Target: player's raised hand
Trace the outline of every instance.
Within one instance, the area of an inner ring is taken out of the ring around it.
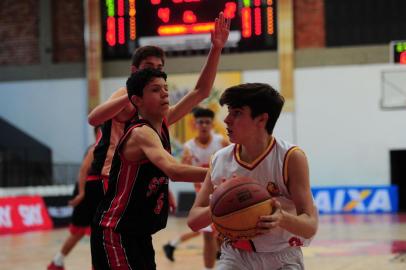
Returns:
[[[228,39],[230,27],[230,23],[231,19],[229,18],[225,18],[223,12],[219,12],[219,17],[215,19],[214,26],[214,30],[211,31],[211,40],[213,47],[222,48],[224,47]]]

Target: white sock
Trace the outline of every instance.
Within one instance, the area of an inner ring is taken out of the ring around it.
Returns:
[[[53,260],[53,263],[58,266],[63,266],[64,264],[64,258],[65,256],[60,252],[58,252],[55,256]]]
[[[178,239],[171,240],[169,243],[171,246],[176,247],[178,246],[180,242],[180,238],[176,238]]]

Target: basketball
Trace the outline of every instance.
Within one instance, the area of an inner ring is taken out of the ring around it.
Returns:
[[[256,226],[259,216],[271,214],[272,210],[270,199],[270,195],[266,188],[252,178],[243,177],[233,177],[222,184],[213,192],[210,204],[212,215],[213,224],[219,232],[228,238],[233,240],[242,239],[249,239],[255,236],[256,232]]]

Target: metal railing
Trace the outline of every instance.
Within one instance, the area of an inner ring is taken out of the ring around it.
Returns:
[[[66,185],[75,184],[77,180],[80,167],[80,164],[76,163],[54,163],[53,166],[53,185]]]
[[[0,158],[0,187],[16,187],[39,186],[62,185],[73,185],[77,180],[80,164],[72,163],[56,163],[52,164],[41,162],[24,161],[20,160],[11,162],[1,162]]]

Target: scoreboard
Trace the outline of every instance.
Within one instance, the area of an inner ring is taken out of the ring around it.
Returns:
[[[392,41],[390,44],[390,48],[391,52],[390,54],[391,62],[394,63],[406,64],[406,40],[402,40],[404,41]]]
[[[210,32],[214,27],[214,20],[222,10],[226,18],[231,18],[231,26],[229,39],[226,45],[226,52],[254,51],[263,50],[275,50],[277,42],[276,37],[276,0],[103,0],[101,6],[103,53],[104,59],[128,58],[137,47],[147,45],[154,45],[162,47],[169,55],[174,55],[207,50],[210,46]]]

